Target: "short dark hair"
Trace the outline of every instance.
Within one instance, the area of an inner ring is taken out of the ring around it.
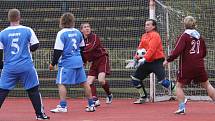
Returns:
[[[146,23],[148,21],[152,21],[152,25],[155,26],[154,30],[157,31],[157,24],[156,20],[152,19],[148,19],[144,22]]]
[[[10,9],[8,12],[8,20],[11,22],[16,22],[20,20],[21,18],[20,11],[17,9]]]
[[[83,22],[82,24],[81,22],[80,29],[80,30],[83,29],[84,24],[89,24],[90,27],[90,23],[88,22]]]
[[[60,21],[59,27],[62,28],[70,28],[75,26],[75,18],[73,14],[68,12],[66,13],[65,13],[61,16]]]

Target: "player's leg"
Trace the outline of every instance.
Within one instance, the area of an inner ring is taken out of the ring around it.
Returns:
[[[56,107],[55,109],[50,110],[50,112],[55,113],[56,113],[60,112],[61,114],[61,112],[64,113],[68,111],[67,108],[67,101],[66,100],[67,90],[65,86],[66,85],[60,84],[58,84],[58,90],[60,98],[60,102],[59,103]]]
[[[148,64],[145,63],[145,64],[139,66],[131,77],[131,81],[133,85],[137,90],[140,96],[134,103],[135,104],[141,104],[145,102],[147,100],[148,96],[147,92],[144,85],[142,81],[143,80],[151,73],[148,69]]]
[[[95,110],[94,100],[93,99],[90,86],[88,82],[84,82],[80,85],[82,85],[85,91],[85,94],[88,100],[88,106],[86,107],[86,111],[89,112],[94,112]]]
[[[68,111],[67,108],[67,102],[66,100],[67,90],[65,86],[65,84],[69,84],[71,83],[68,76],[69,76],[71,75],[67,75],[71,73],[71,74],[74,72],[70,72],[67,68],[66,70],[64,67],[62,67],[58,69],[57,79],[56,80],[56,84],[58,85],[58,89],[60,100],[59,104],[57,105],[55,109],[50,110],[50,112],[55,113],[64,113]]]
[[[9,90],[0,88],[0,109],[2,105],[9,92]]]
[[[98,75],[98,79],[99,83],[103,86],[102,87],[104,90],[107,96],[106,99],[106,103],[108,104],[112,103],[113,97],[112,93],[111,93],[108,81],[105,79],[106,73],[104,72],[100,72]]]
[[[183,88],[184,85],[182,83],[178,82],[176,84],[176,93],[177,99],[179,103],[178,110],[173,113],[178,114],[185,114],[185,106],[186,102],[185,101],[185,97],[184,93]]]
[[[208,94],[215,103],[215,90],[213,86],[212,86],[208,80],[205,82],[203,82],[201,83],[202,87],[206,89]]]
[[[60,106],[63,108],[67,108],[67,101],[66,100],[67,90],[65,86],[66,85],[60,84],[58,84],[58,87],[60,99]],[[66,110],[66,112],[67,112],[67,111]]]
[[[11,90],[15,87],[17,78],[17,75],[6,71],[3,69],[1,73],[0,86],[0,109],[2,105],[3,105],[4,101],[8,94],[10,90]]]
[[[36,119],[39,120],[47,120],[51,118],[47,116],[46,115],[44,111],[44,107],[42,103],[42,98],[38,88],[40,86],[36,86],[32,88],[31,88],[27,90],[26,90],[33,106],[36,114]]]
[[[152,65],[151,63],[150,69],[154,71],[151,72],[155,73],[156,76],[159,84],[161,84],[164,88],[169,89],[171,86],[171,90],[175,90],[175,86],[176,87],[174,83],[170,80],[166,79],[165,74],[165,69],[163,65],[163,61],[164,61],[163,59],[159,59],[159,60],[154,61]]]
[[[94,102],[95,102],[95,106],[100,106],[100,102],[98,98],[97,93],[96,86],[94,85],[94,81],[95,83],[97,76],[98,78],[97,65],[97,61],[93,61],[90,67],[88,74],[87,80],[90,85],[93,98]]]
[[[109,84],[107,80],[106,79],[106,75],[109,75],[110,73],[109,57],[107,56],[103,56],[101,57],[97,60],[97,64],[94,66],[97,66],[98,78],[99,83],[103,86],[102,87],[104,90],[107,96],[106,99],[106,103],[108,104],[112,103],[113,98],[113,94],[111,93]]]
[[[35,111],[37,121],[38,120],[47,120],[51,118],[47,116],[46,115],[44,111],[44,107],[42,103],[42,99],[41,95],[39,91],[39,82],[37,73],[34,67],[33,67],[31,68],[30,68],[22,73],[18,74],[20,75],[20,80],[23,81],[23,85],[25,89],[27,92],[32,104]]]
[[[76,70],[76,75],[74,75],[76,80],[76,84],[77,83],[81,84],[84,88],[86,97],[88,98],[88,105],[85,110],[85,111],[90,112],[94,112],[96,110],[95,107],[92,95],[91,89],[89,84],[86,80],[86,76],[84,68],[80,68]]]
[[[100,102],[98,98],[97,93],[96,86],[93,84],[96,79],[96,77],[94,76],[88,76],[87,79],[88,84],[89,83],[92,94],[94,102],[95,102],[95,106],[100,106]]]

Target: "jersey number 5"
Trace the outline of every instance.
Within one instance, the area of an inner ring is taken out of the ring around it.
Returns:
[[[190,49],[190,54],[195,54],[195,53],[199,54],[200,42],[200,40],[195,41],[197,40],[192,40],[191,44],[192,46],[191,51]]]
[[[17,50],[15,51],[11,51],[11,54],[17,54],[19,51],[18,38],[13,38],[15,39],[12,39],[11,47],[15,48]]]

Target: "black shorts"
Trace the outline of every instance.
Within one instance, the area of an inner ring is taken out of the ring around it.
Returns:
[[[143,80],[148,77],[150,73],[154,73],[156,76],[159,82],[160,81],[165,79],[165,69],[163,65],[164,59],[162,58],[163,59],[158,59],[151,62],[146,62],[142,65],[139,66],[136,70],[132,76],[133,76],[138,79]]]

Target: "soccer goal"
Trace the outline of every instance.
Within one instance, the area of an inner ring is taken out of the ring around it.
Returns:
[[[179,36],[182,31],[183,33],[183,28],[182,21],[185,16],[190,15],[191,15],[197,18],[198,22],[198,29],[200,32],[205,34],[209,39],[207,39],[206,43],[208,47],[208,54],[205,60],[205,64],[208,72],[210,82],[214,87],[214,82],[213,80],[215,76],[214,71],[214,66],[213,67],[210,65],[214,65],[214,52],[213,47],[211,47],[211,36],[204,31],[209,31],[209,27],[205,26],[205,21],[201,21],[201,19],[203,19],[201,15],[199,15],[198,11],[194,11],[197,7],[200,9],[204,9],[205,6],[201,4],[201,0],[194,4],[198,7],[193,6],[193,3],[191,2],[186,1],[186,2],[181,1],[177,2],[168,1],[168,0],[163,1],[159,0],[151,0],[150,6],[152,7],[148,7],[151,9],[149,13],[152,19],[153,18],[157,20],[158,24],[158,29],[163,41],[163,46],[166,54],[167,56],[174,47],[177,36]],[[150,96],[151,100],[155,102],[157,101],[161,101],[173,99],[175,98],[175,94],[170,89],[168,90],[165,89],[160,85],[155,82],[155,78],[153,74],[151,74],[150,83]],[[201,88],[202,87],[198,84],[192,84],[190,85],[185,87],[184,90],[186,97],[187,98],[191,100],[210,100],[205,89]],[[176,60],[167,67],[166,68],[166,74],[168,79],[174,81],[175,83],[176,79],[176,75],[178,67],[178,61]],[[152,10],[154,6],[155,10]]]

